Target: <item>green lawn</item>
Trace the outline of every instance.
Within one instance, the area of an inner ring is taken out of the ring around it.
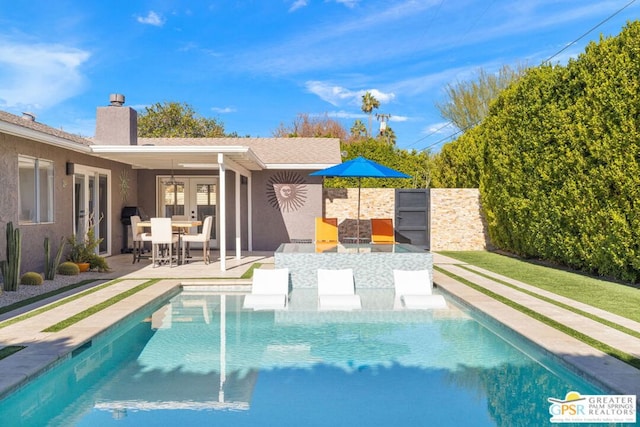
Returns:
[[[540,288],[602,309],[636,321],[640,322],[640,289],[563,270],[543,266],[495,253],[483,251],[453,252],[438,252],[456,259]]]

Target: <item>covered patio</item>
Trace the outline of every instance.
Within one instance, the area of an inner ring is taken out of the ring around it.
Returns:
[[[322,183],[320,179],[308,178],[309,172],[340,162],[337,140],[321,140],[310,138],[137,138],[136,144],[125,145],[95,144],[90,147],[93,152],[102,158],[130,165],[132,176],[129,183],[130,193],[126,203],[142,207],[149,217],[183,215],[189,219],[201,220],[205,215],[213,215],[214,221],[210,247],[215,248],[214,263],[207,266],[209,275],[212,270],[226,272],[230,260],[242,261],[242,252],[274,250],[283,242],[313,236],[313,218],[322,215]],[[118,253],[114,245],[111,254]],[[202,198],[210,200],[201,204]],[[166,200],[173,200],[174,206]]]

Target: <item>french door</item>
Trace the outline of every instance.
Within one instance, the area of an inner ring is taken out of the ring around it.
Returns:
[[[110,208],[111,174],[109,170],[93,168],[76,164],[73,179],[73,230],[78,239],[84,238],[89,226],[94,226],[95,237],[102,240],[99,245],[98,252],[102,255],[111,255],[110,223],[111,225]]]
[[[210,240],[210,247],[217,247],[218,223],[217,219],[218,215],[217,207],[218,203],[218,177],[206,176],[191,177],[181,176],[172,178],[166,177],[160,178],[158,183],[159,195],[159,207],[158,212],[165,217],[182,217],[186,219],[203,221],[206,216],[213,216]],[[191,243],[192,247],[199,244]],[[197,232],[202,232],[199,226]]]

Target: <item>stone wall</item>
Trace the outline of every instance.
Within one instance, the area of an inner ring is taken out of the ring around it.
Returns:
[[[324,198],[324,217],[333,218],[338,218],[339,230],[339,237],[343,242],[345,237],[355,237],[357,226],[357,212],[358,188],[353,188],[345,189],[325,188],[323,192]],[[371,233],[370,223],[369,218],[395,218],[395,189],[391,188],[362,188],[360,196],[360,238],[369,238]]]
[[[488,248],[488,238],[485,221],[481,214],[479,189],[430,189],[430,251],[453,250],[483,250]],[[354,237],[356,233],[356,228],[358,188],[348,189],[324,189],[323,193],[324,197],[323,216],[338,218],[340,238],[343,242],[346,237]],[[360,237],[368,238],[370,234],[370,218],[395,218],[395,189],[385,188],[362,188],[361,192],[360,223]]]
[[[431,251],[452,250],[483,250],[488,248],[488,237],[486,229],[486,222],[481,214],[479,189],[430,189],[430,209]]]

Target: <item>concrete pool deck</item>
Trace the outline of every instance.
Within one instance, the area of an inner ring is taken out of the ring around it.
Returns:
[[[70,356],[71,351],[141,307],[151,304],[177,291],[179,284],[229,286],[236,290],[249,289],[250,280],[240,278],[256,261],[269,265],[274,262],[272,253],[250,253],[237,260],[230,257],[227,261],[228,271],[220,272],[215,263],[208,265],[198,262],[171,268],[166,266],[154,268],[149,263],[131,264],[131,255],[120,255],[108,258],[113,272],[104,274],[92,284],[0,316],[0,322],[39,308],[103,283],[108,279],[120,278],[122,281],[7,326],[0,325],[0,348],[11,345],[27,347],[17,353],[0,360],[0,397],[12,391],[44,369]],[[640,396],[640,371],[586,344],[532,318],[436,270],[433,282],[441,289],[464,303],[475,307],[519,333],[617,394],[629,394]],[[640,331],[640,323],[618,316],[498,275],[434,253],[434,264],[441,269],[474,283],[586,335],[640,359],[640,339],[636,338],[524,292],[528,290],[540,296],[560,302],[633,330]],[[41,332],[47,328],[152,278],[160,278],[159,282],[104,309],[59,332]],[[513,287],[498,282],[509,282]]]

